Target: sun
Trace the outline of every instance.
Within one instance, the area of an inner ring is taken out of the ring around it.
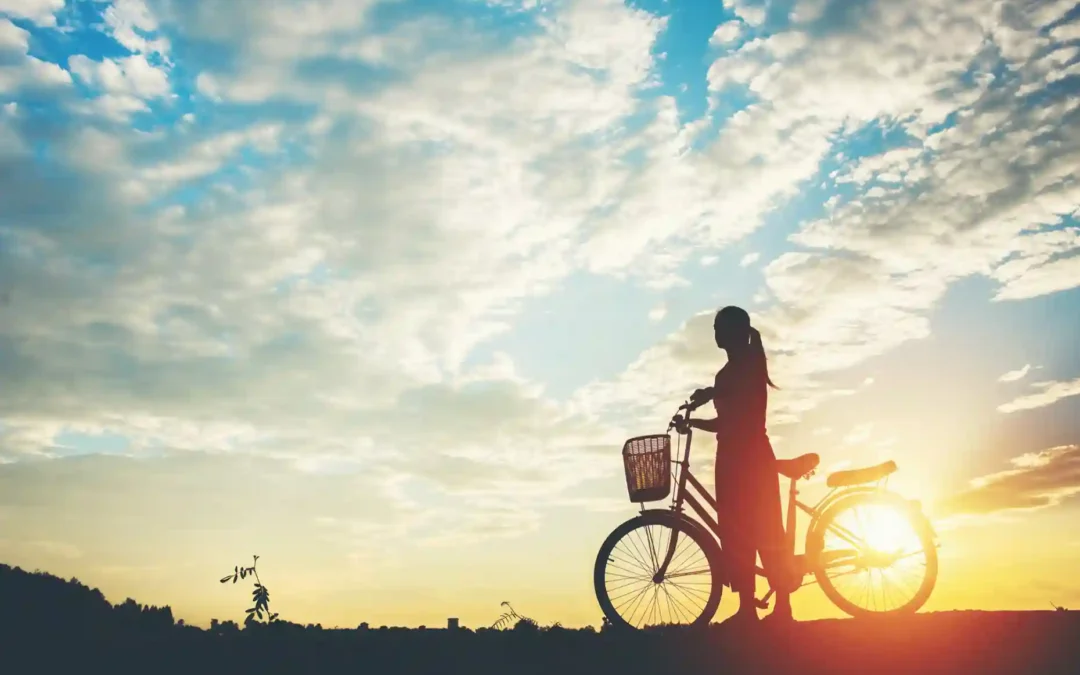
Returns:
[[[857,515],[863,540],[872,550],[879,553],[898,554],[914,549],[918,549],[921,545],[919,536],[908,516],[895,507],[884,505],[874,505],[861,507]]]

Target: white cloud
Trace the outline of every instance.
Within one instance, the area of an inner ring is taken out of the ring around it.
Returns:
[[[1060,42],[1064,42],[1080,40],[1080,22],[1074,21],[1073,22],[1057,25],[1050,32],[1050,37],[1054,40]]]
[[[1045,407],[1053,404],[1060,400],[1080,395],[1080,378],[1068,381],[1048,381],[1032,383],[1031,388],[1039,391],[1019,397],[1007,403],[998,406],[997,410],[1004,413],[1008,413]]]
[[[103,17],[111,35],[118,43],[133,53],[140,54],[154,53],[167,54],[169,50],[169,43],[164,37],[148,39],[139,33],[145,34],[157,32],[159,28],[157,19],[144,0],[114,0],[112,4],[105,9]]]
[[[735,41],[740,37],[742,30],[740,22],[736,21],[728,21],[717,26],[709,41],[710,45],[724,45]]]
[[[798,0],[792,12],[791,19],[797,23],[807,23],[815,21],[821,18],[828,4],[828,0]]]
[[[7,19],[0,18],[0,54],[4,51],[11,50],[23,54],[27,52],[29,45],[29,33],[15,25],[11,21]]]
[[[999,377],[999,382],[1014,382],[1023,379],[1029,372],[1031,368],[1030,364],[1026,364],[1020,369],[1009,371]]]
[[[64,88],[71,83],[70,75],[56,64],[41,60],[28,54],[29,46],[29,33],[15,25],[8,19],[0,17],[0,95],[11,96],[21,91],[49,92]],[[34,11],[32,4],[20,5],[26,11]]]
[[[437,495],[464,499],[481,514],[511,507],[500,532],[533,522],[531,514],[580,481],[610,473],[610,464],[588,450],[621,440],[621,434],[545,398],[541,387],[520,377],[505,355],[479,365],[465,362],[477,346],[508,327],[522,299],[545,292],[586,261],[574,256],[587,214],[622,189],[632,173],[614,160],[630,145],[616,139],[591,150],[580,146],[592,133],[614,133],[625,116],[641,109],[634,96],[652,71],[650,49],[661,24],[648,14],[607,2],[584,3],[531,39],[431,62],[415,61],[406,75],[379,90],[357,93],[285,75],[295,63],[278,54],[276,80],[242,60],[236,73],[207,75],[201,82],[218,80],[221,96],[255,95],[258,88],[322,105],[318,123],[253,123],[249,128],[213,132],[211,118],[197,128],[138,130],[87,125],[59,138],[55,154],[85,191],[51,197],[58,219],[79,211],[81,229],[49,228],[15,217],[0,275],[16,283],[15,301],[4,308],[3,334],[19,341],[22,376],[0,362],[7,384],[0,398],[4,454],[63,454],[54,439],[62,430],[125,434],[135,455],[170,450],[252,453],[297,462],[308,472],[365,462],[417,481]],[[143,79],[133,64],[155,64],[138,53],[112,63],[72,58],[75,75],[123,101],[168,94],[167,79]],[[220,186],[240,172],[254,187],[215,190],[190,203],[136,216],[170,191],[228,167]],[[302,146],[309,161],[283,169],[232,164],[246,147],[270,156],[287,143]],[[30,212],[54,187],[27,171],[18,202],[4,203],[5,223],[18,207]],[[171,7],[169,16],[199,22],[245,9],[213,2]],[[310,18],[337,36],[340,26],[324,9],[352,10],[352,3],[318,4]],[[114,275],[85,262],[94,252],[123,263]],[[138,384],[117,370],[125,358],[139,361]],[[20,404],[28,388],[53,402],[46,406]],[[257,22],[281,15],[269,8],[246,18]],[[244,49],[261,50],[265,44],[256,31]],[[303,30],[313,45],[324,35],[313,25]],[[583,67],[599,69],[606,77],[596,80]],[[442,143],[454,152],[428,152]],[[301,30],[277,25],[270,32]]]
[[[944,501],[942,509],[952,517],[964,514],[981,515],[1012,511],[1029,511],[1056,506],[1080,492],[1080,446],[1066,445],[1046,449],[1035,453],[1029,453],[1011,459],[1012,468],[972,479],[967,488]]]
[[[1080,248],[1075,253],[1067,257],[1054,259],[1026,271],[1020,276],[1010,279],[1001,287],[996,295],[994,300],[1017,300],[1031,298],[1071,289],[1080,285]]]
[[[829,135],[883,122],[908,131],[909,143],[873,157],[856,159],[835,176],[838,183],[854,183],[858,192],[849,202],[834,204],[823,218],[803,224],[791,240],[815,251],[783,254],[765,267],[768,304],[754,319],[762,328],[775,377],[785,382],[785,399],[801,398],[800,410],[824,399],[816,380],[931,332],[927,315],[953,281],[977,273],[1003,280],[1002,297],[1025,296],[1073,287],[1080,281],[1068,252],[1077,247],[1075,227],[1061,227],[1061,218],[1080,206],[1074,174],[1080,162],[1080,139],[1057,126],[1079,109],[1075,100],[1046,90],[1063,56],[1047,60],[1059,47],[1038,37],[1038,27],[1064,13],[1063,5],[1030,15],[988,3],[869,3],[846,30],[820,33],[795,30],[757,39],[718,59],[709,70],[710,88],[716,93],[726,86],[746,86],[759,102],[730,119],[715,146],[724,148],[721,167],[740,163],[736,130],[753,143],[758,162],[779,172],[773,185],[793,185],[811,176],[830,151]],[[693,319],[665,342],[644,353],[612,386],[640,391],[642,382],[666,372],[672,383],[706,377],[711,344],[699,320]],[[996,82],[989,76],[993,41],[1006,53],[1014,79]],[[774,419],[793,420],[799,412],[784,405],[773,409]],[[1044,89],[1050,95],[1044,103],[1032,107],[1023,96]],[[803,146],[795,161],[783,151],[794,138]],[[957,124],[929,133],[951,113],[957,113]],[[746,208],[750,218],[768,208],[766,199]],[[724,202],[738,204],[741,195],[723,194]],[[960,78],[971,70],[977,75],[968,85]],[[919,44],[917,66],[911,59],[913,44]]]
[[[66,87],[71,84],[71,78],[67,71],[53,63],[40,60],[32,56],[26,56],[22,61],[14,65],[0,65],[0,93],[10,94],[20,90],[48,90]]]
[[[0,0],[0,12],[6,13],[12,16],[29,20],[41,26],[56,26],[55,14],[64,8],[65,0]]]
[[[870,440],[874,427],[874,423],[862,423],[852,428],[850,432],[844,437],[842,442],[846,445],[856,445],[863,444]]]
[[[756,262],[760,259],[760,253],[755,252],[751,252],[743,256],[740,261],[740,266],[744,267],[748,267]]]
[[[141,98],[154,98],[166,96],[170,92],[167,74],[161,69],[149,63],[143,55],[135,55],[118,59],[105,59],[99,62],[91,60],[81,55],[75,55],[69,61],[71,71],[91,86],[97,86],[109,93],[132,94]]]
[[[763,2],[756,0],[728,0],[727,5],[745,22],[751,26],[759,26],[764,23],[767,13],[767,9]]]
[[[272,98],[319,109],[311,120],[253,120],[246,128],[214,129],[215,115],[199,113],[199,125],[140,130],[82,125],[51,140],[68,191],[26,163],[15,165],[0,201],[0,287],[14,283],[13,301],[1,308],[0,334],[19,346],[15,359],[0,360],[4,454],[60,454],[55,438],[63,429],[126,434],[135,454],[192,450],[271,457],[313,476],[363,466],[395,489],[394,522],[414,532],[484,536],[483,514],[494,514],[489,534],[536,526],[535,512],[573,492],[585,480],[611,475],[610,457],[594,451],[618,447],[628,423],[661,422],[686,392],[709,381],[724,358],[711,341],[711,309],[643,353],[613,381],[591,383],[568,403],[552,400],[503,353],[484,358],[480,347],[512,326],[524,303],[585,269],[658,288],[679,284],[684,261],[717,262],[716,249],[744,238],[817,175],[839,136],[876,122],[908,130],[910,145],[852,162],[834,176],[855,194],[812,223],[799,224],[795,240],[811,250],[781,254],[764,267],[766,305],[755,313],[780,391],[771,397],[770,426],[792,423],[821,402],[851,391],[825,382],[829,375],[930,333],[929,313],[955,278],[988,273],[1014,293],[1075,248],[1059,216],[1075,211],[1076,142],[1067,123],[1077,106],[1045,89],[1066,50],[988,4],[872,3],[842,31],[797,30],[754,40],[712,65],[710,87],[741,86],[756,102],[712,131],[708,117],[687,123],[675,98],[640,98],[658,79],[653,53],[664,20],[609,0],[576,0],[548,7],[530,34],[507,41],[441,21],[411,21],[376,35],[370,32],[368,2],[204,2],[118,3],[106,18],[112,35],[135,55],[114,61],[70,60],[75,76],[103,90],[102,109],[119,118],[170,92],[164,40],[144,36],[162,27],[229,51],[231,67],[197,74],[198,92],[221,101],[260,103]],[[992,45],[1007,53],[1015,82],[995,94],[982,60]],[[359,512],[326,526],[354,543],[372,518]],[[153,211],[175,189],[210,177],[215,188]],[[27,147],[28,131],[6,117],[0,121],[5,147]],[[354,76],[358,60],[390,69],[393,76],[373,83]],[[1034,109],[1022,104],[1025,87],[1047,99]],[[760,25],[764,11],[739,5],[746,22]],[[646,122],[640,133],[626,130],[630,119]],[[952,112],[957,125],[935,129]],[[250,149],[264,161],[241,163]],[[25,51],[18,31],[6,39]]]
[[[649,311],[648,315],[649,321],[656,322],[662,320],[667,314],[668,310],[665,304],[661,303]]]

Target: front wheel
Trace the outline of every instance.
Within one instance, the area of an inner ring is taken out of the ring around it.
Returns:
[[[807,533],[806,557],[823,592],[838,608],[853,617],[915,613],[928,599],[937,581],[938,560],[934,534],[926,517],[896,495],[879,493],[860,493],[843,498],[829,506]]]
[[[721,553],[715,539],[698,523],[666,511],[648,511],[618,526],[601,545],[594,567],[594,589],[604,615],[614,627],[639,629],[660,625],[706,626],[718,610],[723,584],[720,568]]]

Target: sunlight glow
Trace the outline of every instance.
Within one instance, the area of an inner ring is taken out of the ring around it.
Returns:
[[[920,545],[919,538],[908,517],[897,509],[883,506],[862,508],[859,517],[862,522],[866,542],[875,552],[895,554],[918,549]]]

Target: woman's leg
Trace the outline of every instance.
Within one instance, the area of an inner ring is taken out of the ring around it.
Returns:
[[[755,510],[758,516],[755,534],[755,546],[760,554],[763,567],[769,578],[771,587],[775,592],[775,602],[773,614],[791,617],[790,597],[792,580],[794,573],[794,559],[785,534],[779,484],[779,479],[772,465],[765,467],[760,467],[755,476],[757,485]]]
[[[717,459],[715,479],[717,515],[722,534],[721,543],[727,565],[727,573],[732,592],[739,596],[739,615],[745,618],[750,616],[757,617],[755,600],[757,551],[753,523],[745,516],[753,511],[747,508],[752,502],[751,481],[747,480],[745,469]]]

